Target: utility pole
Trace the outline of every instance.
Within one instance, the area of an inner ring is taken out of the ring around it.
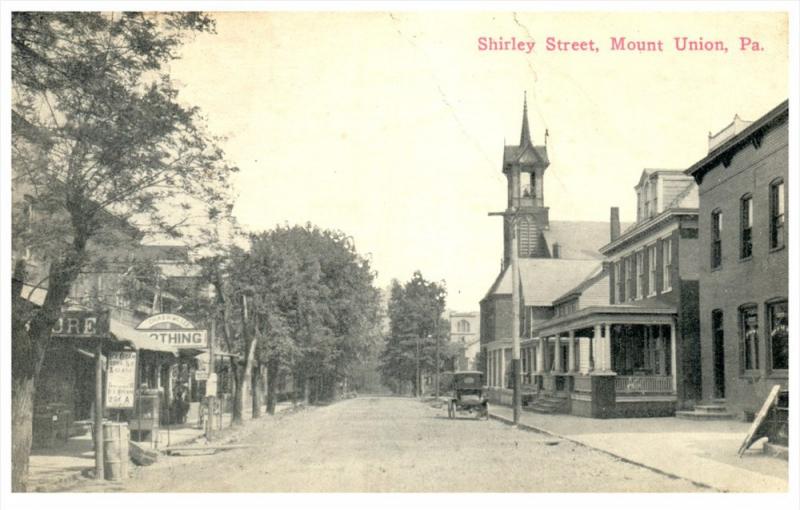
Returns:
[[[438,400],[440,393],[440,347],[438,331],[438,318],[437,320],[437,333],[435,337],[436,347],[435,351],[436,365],[435,395]]]
[[[421,394],[421,388],[420,359],[420,338],[418,335],[416,338],[416,361],[415,384],[415,389],[416,397],[420,398]]]
[[[510,265],[512,277],[512,362],[511,366],[513,395],[512,399],[513,417],[514,426],[519,423],[521,411],[521,371],[520,348],[520,301],[519,288],[520,284],[519,273],[519,262],[517,225],[519,218],[524,217],[526,213],[520,213],[518,208],[514,207],[504,212],[498,213],[489,213],[490,216],[503,216],[504,221],[510,221],[511,249]]]

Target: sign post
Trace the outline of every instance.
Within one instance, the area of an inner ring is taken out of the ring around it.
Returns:
[[[100,480],[104,479],[103,425],[104,408],[103,389],[103,342],[109,338],[109,310],[100,311],[68,310],[62,312],[51,332],[51,337],[62,337],[92,339],[96,341],[95,356],[95,399],[94,406],[95,478]]]
[[[95,413],[94,417],[95,447],[95,477],[98,481],[104,479],[103,425],[104,405],[102,395],[102,340],[98,339],[96,344],[95,361]]]

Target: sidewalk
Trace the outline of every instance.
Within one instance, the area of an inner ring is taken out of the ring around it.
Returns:
[[[758,442],[739,459],[737,452],[750,427],[750,423],[735,421],[695,421],[672,418],[593,419],[566,415],[549,415],[523,411],[519,423],[524,427],[572,441],[648,468],[726,492],[788,492],[788,461],[764,456]],[[490,416],[510,424],[513,418],[512,408],[500,405],[491,405]]]
[[[60,441],[50,448],[33,450],[30,457],[28,487],[29,492],[46,491],[57,491],[62,486],[68,484],[94,470],[94,459],[93,440],[89,432],[81,436],[73,437],[66,442]],[[204,436],[204,430],[195,423],[189,423],[178,425],[164,426],[159,432],[159,451],[169,446],[189,443]],[[281,402],[276,405],[276,415],[292,407],[291,402]],[[230,428],[231,413],[223,413],[223,431]],[[251,420],[251,414],[249,409],[243,414],[246,421]],[[136,442],[146,448],[150,448],[150,442]]]

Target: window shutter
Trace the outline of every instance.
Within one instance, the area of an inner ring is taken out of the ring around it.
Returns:
[[[620,259],[621,270],[620,268],[621,283],[620,302],[623,303],[626,301],[626,290],[627,292],[626,286],[627,280],[625,259],[624,257]]]
[[[608,265],[609,275],[609,286],[610,298],[609,302],[612,304],[616,304],[616,263],[612,263]]]
[[[642,257],[643,264],[642,277],[643,282],[642,289],[642,297],[648,296],[650,292],[649,285],[649,247],[646,245],[642,251],[643,256]]]
[[[656,272],[656,291],[660,293],[663,291],[663,253],[662,242],[659,238],[656,243],[656,261],[657,265]]]

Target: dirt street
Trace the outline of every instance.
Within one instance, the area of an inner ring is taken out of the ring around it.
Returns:
[[[146,492],[354,492],[417,492],[504,491],[527,492],[608,492],[627,491],[692,492],[705,490],[683,480],[674,479],[616,459],[608,455],[545,435],[514,429],[493,420],[447,419],[446,409],[411,399],[363,397],[324,407],[312,408],[277,419],[269,418],[248,423],[241,431],[236,442],[258,444],[257,448],[193,457],[163,457],[156,465],[135,470],[133,477],[123,484],[75,487],[82,491],[103,490]]]

